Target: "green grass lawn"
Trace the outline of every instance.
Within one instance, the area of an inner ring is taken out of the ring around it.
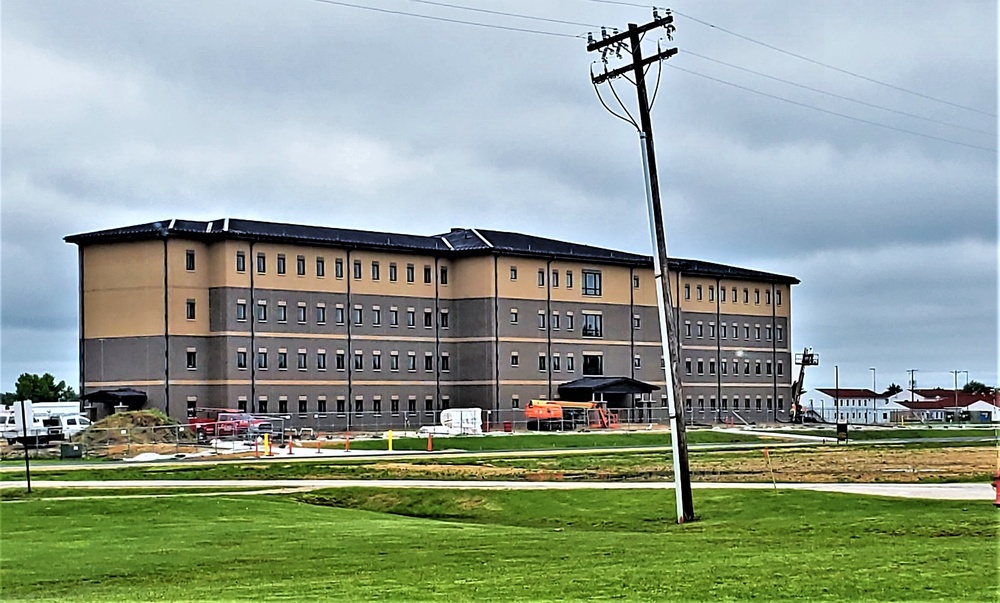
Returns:
[[[0,558],[3,574],[0,596],[3,600],[114,601],[192,600],[387,601],[538,601],[624,599],[638,601],[995,601],[997,580],[997,513],[987,501],[972,503],[898,500],[805,492],[696,491],[695,500],[700,522],[675,526],[672,491],[474,491],[378,490],[357,488],[287,496],[3,502]]]
[[[923,439],[964,437],[973,438],[992,438],[997,435],[993,428],[904,428],[882,429],[865,429],[849,428],[848,435],[850,441],[901,439]],[[812,435],[831,438],[836,438],[836,430],[832,427],[828,429],[796,430],[795,434]]]

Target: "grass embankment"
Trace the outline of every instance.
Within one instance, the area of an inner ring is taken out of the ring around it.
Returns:
[[[432,442],[435,450],[457,450],[473,452],[599,448],[671,446],[670,432],[663,430],[652,431],[596,433],[513,434],[509,435],[436,437]],[[763,441],[761,437],[750,433],[701,430],[691,430],[687,434],[689,444],[742,443]],[[400,451],[424,451],[427,446],[427,437],[408,437],[393,439],[393,449]],[[354,450],[386,450],[387,440],[361,440],[351,440],[350,448]],[[327,447],[343,448],[343,443],[326,443]]]
[[[43,599],[58,601],[236,600],[533,601],[615,599],[643,601],[991,601],[996,596],[996,512],[988,502],[967,503],[886,499],[806,492],[696,491],[695,502],[701,521],[680,526],[674,524],[673,493],[641,491],[449,491],[348,489],[287,496],[54,501],[5,505],[0,560],[5,572],[0,594],[2,600]]]

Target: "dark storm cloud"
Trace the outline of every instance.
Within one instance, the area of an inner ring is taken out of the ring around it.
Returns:
[[[593,96],[585,41],[491,30],[356,10],[303,0],[226,0],[135,3],[10,0],[3,5],[2,383],[8,389],[19,371],[57,372],[61,378],[75,379],[76,251],[60,241],[64,234],[173,217],[204,219],[232,216],[430,234],[463,225],[515,230],[641,252],[649,249],[637,136],[631,127],[608,115]],[[853,378],[864,379],[868,366],[946,371],[961,367],[983,381],[996,381],[996,154],[880,128],[764,97],[667,67],[653,112],[672,254],[778,271],[803,279],[795,294],[795,345],[815,345],[827,365],[839,364]],[[686,14],[854,72],[995,113],[997,92],[996,5],[985,2],[679,2],[673,7]],[[673,65],[819,108],[959,142],[996,148],[996,118],[921,99],[774,52],[679,16]],[[599,25],[646,21],[645,9],[568,0],[539,3],[490,1],[481,6]],[[700,59],[692,52],[875,104],[985,131],[985,135],[840,101]],[[513,20],[432,8],[401,0],[380,0],[372,6],[578,34],[589,28]]]

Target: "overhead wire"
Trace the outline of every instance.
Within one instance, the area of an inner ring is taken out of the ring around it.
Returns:
[[[746,91],[824,113],[883,128],[939,141],[996,153],[996,149],[961,142],[893,126],[840,113],[757,90],[718,78],[703,74],[668,63],[668,66],[690,74]],[[576,35],[537,29],[524,28],[450,18],[356,4],[339,0],[309,0],[319,3],[371,11],[387,14],[406,16],[450,23],[523,33],[577,39],[584,38],[585,34]],[[549,20],[545,18],[500,11],[490,11],[429,0],[406,0],[411,2],[477,12],[487,12],[491,14],[543,21],[557,22],[560,20]],[[649,6],[618,0],[585,0],[592,2],[647,8]],[[780,81],[780,79],[736,66],[732,67]],[[629,114],[614,88],[610,85],[612,92],[627,114]],[[730,66],[724,62],[691,53],[694,56]],[[590,26],[586,24],[567,21],[563,23],[577,26]],[[834,96],[838,95],[814,89],[814,91]],[[784,82],[805,88],[810,87],[790,82]],[[893,112],[902,113],[891,109],[876,106]],[[963,127],[945,123],[945,125],[967,129]],[[863,101],[854,101],[866,105]],[[912,117],[921,117],[903,113]],[[659,86],[659,73],[657,84]]]
[[[673,9],[671,13],[707,27],[785,55],[876,84],[932,101],[991,117],[997,117],[997,114],[932,96],[842,68],[802,55],[756,39]],[[638,8],[649,9],[651,5],[620,0],[583,0],[583,1],[601,4],[624,6]]]

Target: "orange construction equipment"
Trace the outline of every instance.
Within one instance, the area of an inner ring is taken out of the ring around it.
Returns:
[[[1000,509],[1000,471],[993,478],[992,485],[995,491],[995,497],[994,506]]]
[[[574,430],[584,427],[596,429],[618,428],[618,414],[609,412],[599,402],[573,402],[557,400],[531,400],[525,409],[525,417],[527,421],[527,429],[539,431],[557,431]]]

